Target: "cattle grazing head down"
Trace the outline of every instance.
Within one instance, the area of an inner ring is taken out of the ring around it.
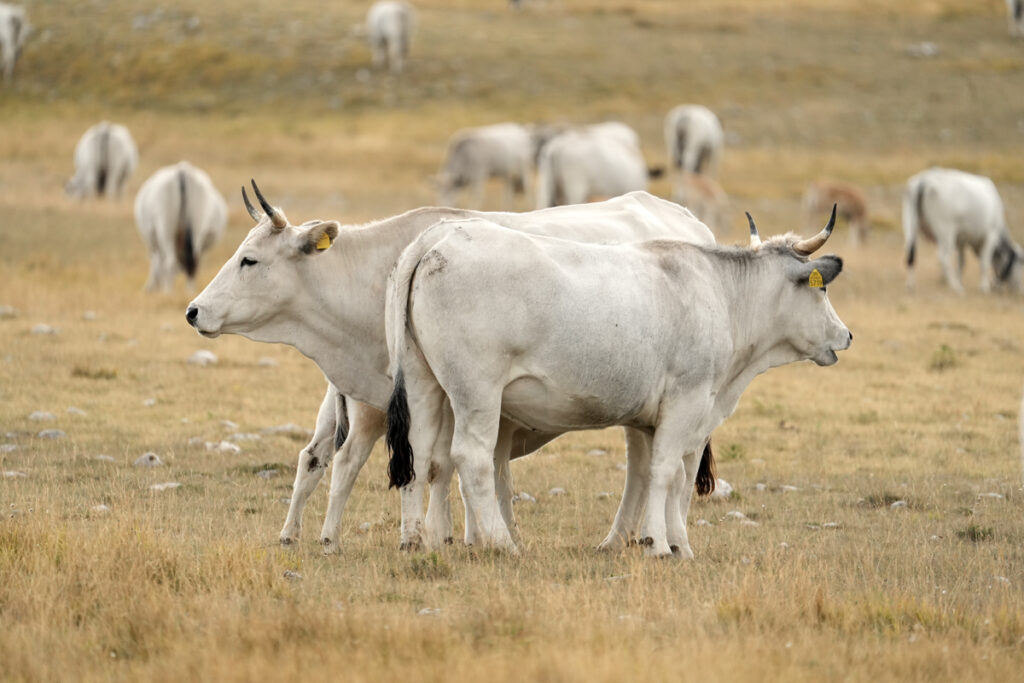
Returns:
[[[822,366],[833,365],[838,359],[836,352],[847,349],[852,341],[852,334],[839,318],[827,296],[827,287],[842,271],[843,263],[841,258],[830,254],[811,259],[811,255],[822,247],[831,235],[836,220],[836,207],[833,206],[831,217],[823,230],[813,237],[802,239],[792,234],[781,235],[762,241],[752,218],[747,214],[750,230],[751,252],[757,256],[751,263],[760,263],[767,272],[767,292],[777,304],[777,332],[781,337],[778,344],[781,362],[788,362],[798,359],[809,359]]]
[[[322,284],[312,262],[331,247],[339,233],[339,224],[334,221],[312,220],[297,226],[291,225],[282,210],[269,204],[253,180],[252,187],[263,212],[252,206],[243,186],[242,195],[247,211],[257,223],[236,251],[206,288],[191,302],[186,311],[186,319],[201,335],[212,338],[224,333],[235,333],[260,341],[265,336],[272,341],[280,338],[274,322],[279,318],[286,318],[289,305],[298,295]],[[281,319],[279,325],[288,325],[287,320]]]

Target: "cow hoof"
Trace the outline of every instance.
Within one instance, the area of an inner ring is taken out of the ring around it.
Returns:
[[[338,544],[331,539],[332,538],[324,537],[321,540],[322,551],[325,555],[329,555],[336,554],[340,551]]]
[[[677,545],[670,545],[670,550],[673,554],[677,554],[681,548]]]
[[[643,547],[652,547],[654,544],[654,539],[649,536],[636,540],[637,544]]]
[[[293,545],[295,542],[295,540],[289,537],[282,537],[278,540],[281,546],[286,547]]]
[[[444,544],[447,545],[453,545],[454,541],[453,537],[449,536],[444,539]]]
[[[400,551],[409,552],[413,552],[421,550],[421,544],[417,541],[402,541],[399,547]]]

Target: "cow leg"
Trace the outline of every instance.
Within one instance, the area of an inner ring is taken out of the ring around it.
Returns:
[[[385,432],[385,418],[384,413],[368,405],[348,399],[349,432],[342,446],[334,455],[329,502],[320,538],[325,552],[331,553],[337,550],[340,525],[346,503],[358,474],[371,453],[374,445]]]
[[[499,430],[499,436],[494,454],[494,481],[497,500],[504,521],[513,541],[517,546],[521,546],[521,537],[515,517],[512,500],[514,493],[514,486],[510,466],[510,454],[512,434],[515,428],[507,424],[503,424]]]
[[[613,551],[625,548],[636,536],[637,527],[646,491],[646,483],[649,477],[651,451],[649,436],[637,430],[624,428],[627,447],[627,459],[626,480],[622,498],[611,528],[607,536],[598,546],[599,550]]]
[[[404,370],[409,412],[409,442],[413,455],[413,481],[400,489],[402,516],[400,550],[417,550],[426,542],[423,509],[423,488],[429,477],[433,455],[444,430],[446,417],[446,395],[433,376],[428,367],[411,362]],[[453,458],[457,467],[459,461]]]
[[[425,530],[428,547],[439,547],[443,544],[451,544],[453,540],[453,530],[450,495],[452,476],[454,472],[454,463],[450,457],[450,451],[453,423],[453,417],[450,410],[445,405],[444,418],[438,440],[431,456],[431,464],[428,474],[430,493],[425,521]]]
[[[692,559],[692,552],[689,547],[684,520],[680,506],[680,500],[686,481],[686,476],[683,464],[680,460],[675,474],[669,487],[665,508],[666,526],[666,535],[670,550],[674,556]]]
[[[475,517],[483,544],[505,549],[513,553],[518,552],[497,503],[494,480],[494,453],[498,438],[500,411],[500,392],[492,397],[475,397],[469,390],[459,397],[464,400],[465,405],[453,403],[455,423],[451,454],[459,474],[467,505]]]
[[[158,251],[151,251],[150,256],[150,272],[145,286],[145,290],[150,292],[155,291],[161,286],[162,274],[162,267],[163,257]]]
[[[958,294],[964,294],[964,290],[961,282],[954,267],[953,259],[956,248],[955,242],[955,238],[952,227],[950,230],[944,231],[943,235],[950,235],[939,240],[938,250],[938,254],[941,266],[946,280],[949,286]]]
[[[663,411],[666,416],[656,430],[653,441],[650,476],[642,544],[646,546],[646,554],[658,557],[671,555],[671,550],[667,539],[666,504],[670,489],[680,466],[680,452],[689,453],[703,446],[705,438],[693,436],[701,432],[700,417],[706,413],[705,407],[707,392],[695,392],[679,404],[686,407]]]
[[[315,432],[311,440],[300,453],[287,518],[279,536],[281,545],[289,545],[297,541],[300,535],[302,514],[308,498],[319,482],[330,462],[336,430],[335,390],[329,385],[317,415]]]
[[[1000,236],[994,232],[988,234],[988,236],[979,252],[980,272],[980,287],[983,292],[987,292],[991,291],[993,285],[994,279],[993,265],[992,264],[995,252],[1000,240]]]
[[[669,537],[670,547],[674,545],[679,549],[672,552],[679,557],[691,560],[694,556],[688,541],[688,533],[687,529],[688,511],[695,487],[696,477],[703,449],[683,454],[680,487],[674,498],[676,502],[676,513],[679,525],[676,537],[674,541],[671,532]]]

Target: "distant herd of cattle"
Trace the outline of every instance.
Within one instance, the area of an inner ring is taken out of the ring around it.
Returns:
[[[257,341],[291,344],[319,365],[328,383],[312,439],[301,452],[282,544],[298,540],[305,502],[333,461],[329,506],[319,540],[329,552],[337,549],[340,524],[354,481],[378,439],[387,434],[390,483],[402,492],[402,547],[436,547],[453,539],[449,489],[455,470],[466,506],[465,541],[515,552],[521,540],[515,520],[510,463],[568,431],[623,426],[627,445],[627,480],[618,512],[601,548],[616,549],[636,540],[653,556],[693,557],[685,523],[692,492],[710,493],[715,486],[711,433],[731,412],[756,374],[800,359],[831,366],[854,339],[825,294],[843,268],[838,256],[812,257],[831,236],[838,213],[848,221],[853,241],[864,241],[870,224],[864,193],[851,185],[827,180],[810,184],[803,200],[807,215],[832,210],[825,229],[805,240],[788,233],[763,240],[748,213],[749,246],[720,247],[713,232],[727,226],[725,193],[715,180],[725,142],[719,118],[705,106],[685,105],[670,110],[665,121],[665,148],[673,179],[673,202],[646,193],[650,171],[635,131],[618,121],[582,126],[500,124],[458,131],[451,139],[436,182],[441,204],[452,206],[463,189],[480,205],[485,181],[500,177],[510,195],[525,191],[536,167],[535,210],[522,213],[427,207],[359,227],[318,220],[295,225],[252,184],[258,209],[243,188],[244,206],[256,224],[213,280],[187,307],[186,321],[206,338],[235,333]],[[936,167],[909,178],[902,202],[908,281],[912,286],[918,234],[936,240],[945,280],[958,292],[966,247],[981,259],[981,287],[1020,286],[1024,252],[1009,236],[1001,200],[991,179]],[[136,195],[134,216],[150,255],[149,289],[169,290],[179,268],[193,282],[200,257],[224,232],[228,207],[206,173],[184,161],[156,170]],[[74,152],[75,173],[65,186],[69,196],[120,196],[140,157],[127,128],[104,121],[86,130]],[[376,60],[398,71],[407,53],[414,18],[406,2],[385,2],[372,8],[366,23]],[[9,45],[19,46],[28,30],[23,11],[0,4],[0,37],[5,73],[13,66]],[[399,43],[373,37],[404,31]],[[20,21],[12,43],[9,17]],[[424,485],[431,491],[424,517]]]

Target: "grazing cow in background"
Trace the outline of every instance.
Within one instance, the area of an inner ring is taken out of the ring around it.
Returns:
[[[124,126],[103,121],[89,128],[78,142],[74,154],[75,174],[67,183],[65,188],[68,195],[75,197],[105,196],[120,198],[126,180],[136,169],[138,162],[138,151],[132,136]]]
[[[14,68],[21,54],[26,39],[31,30],[31,26],[28,22],[24,6],[0,3],[0,69],[2,69],[5,81],[10,81],[13,77]]]
[[[870,227],[867,201],[863,192],[852,184],[826,179],[822,179],[810,182],[803,197],[803,208],[805,225],[816,219],[817,215],[827,212],[833,205],[838,206],[838,216],[845,219],[849,227],[849,241],[855,245],[866,242]]]
[[[1024,0],[1007,0],[1009,18],[1010,36],[1018,38],[1024,38]]]
[[[534,137],[528,127],[514,123],[502,123],[457,131],[451,138],[448,144],[445,161],[437,179],[439,203],[444,206],[453,206],[459,190],[468,189],[472,194],[472,205],[477,209],[482,205],[485,182],[491,178],[501,178],[504,182],[504,207],[510,207],[513,195],[524,193],[533,159]]]
[[[386,64],[393,73],[401,72],[409,51],[413,31],[415,27],[415,17],[413,7],[403,0],[383,0],[372,5],[368,12],[366,20],[366,29],[374,66],[380,68]]]
[[[831,366],[853,338],[830,304],[824,289],[842,270],[842,260],[832,254],[808,261],[827,239],[835,222],[835,211],[824,231],[806,241],[789,234],[761,243],[751,219],[751,248],[730,248],[672,240],[597,245],[511,231],[482,218],[441,222],[407,248],[396,265],[389,288],[387,332],[395,388],[388,409],[391,484],[403,488],[403,532],[418,525],[421,513],[413,499],[415,481],[425,478],[448,447],[485,544],[513,550],[515,545],[494,499],[493,452],[506,437],[503,421],[543,434],[623,425],[654,435],[643,537],[649,555],[691,557],[684,516],[695,482],[712,476],[697,466],[709,434],[733,412],[743,391],[755,376],[770,368],[804,359]],[[673,485],[683,476],[681,515],[669,514]]]
[[[708,108],[698,105],[681,105],[670,110],[665,119],[664,132],[665,141],[670,167],[677,170],[673,199],[685,203],[687,199],[681,177],[686,173],[716,176],[724,144],[724,137],[721,124],[717,116]]]
[[[961,278],[964,264],[964,249],[970,247],[980,260],[980,284],[982,291],[989,292],[993,286],[1007,284],[1015,290],[1020,290],[1024,250],[1013,242],[1008,232],[1003,205],[997,189],[989,178],[952,169],[931,168],[909,178],[903,197],[902,213],[907,269],[907,288],[913,288],[917,240],[919,233],[937,243],[939,260],[947,283],[957,293],[964,294]],[[954,253],[958,260],[954,266]]]
[[[536,206],[542,208],[570,204],[581,204],[595,197],[612,197],[638,190],[646,190],[650,174],[639,145],[639,137],[632,128],[620,122],[609,122],[568,130],[554,136],[539,152]]]
[[[195,275],[201,255],[211,247],[223,234],[227,217],[226,203],[205,172],[183,160],[174,165],[159,169],[141,187],[136,197],[134,209],[137,226],[150,254],[150,272],[146,287],[148,291],[160,290],[169,291],[178,267],[186,274],[189,291],[193,289]]]
[[[329,465],[341,424],[333,424],[340,395],[347,397],[347,437],[335,454],[329,504],[320,539],[327,551],[337,550],[340,522],[355,479],[385,427],[383,412],[392,390],[385,333],[385,290],[388,276],[401,253],[418,235],[442,219],[484,217],[512,229],[528,231],[548,230],[571,239],[608,242],[667,237],[713,244],[713,235],[683,207],[639,191],[606,202],[523,213],[483,213],[458,209],[424,208],[363,226],[340,226],[332,221],[312,221],[296,227],[256,192],[264,213],[249,209],[257,224],[209,285],[189,305],[185,319],[202,335],[239,334],[255,341],[293,345],[318,365],[330,384],[321,406],[314,437],[300,454],[291,506],[280,539],[284,545],[298,540],[304,504]],[[505,452],[496,458],[499,499],[509,527],[514,528],[511,479],[507,465],[508,458],[532,452],[555,436],[514,429]],[[452,536],[448,491],[451,466],[439,469],[432,481],[425,542],[434,545]],[[633,494],[625,499],[604,547],[619,547],[631,534],[641,501]],[[626,429],[628,452],[647,451],[649,443],[646,434]],[[636,492],[642,471],[631,465],[627,472],[627,489]],[[469,544],[477,540],[473,518],[467,515],[466,539]],[[629,461],[642,466],[642,456]]]
[[[681,175],[680,181],[684,189],[686,206],[719,237],[727,233],[729,225],[728,208],[728,196],[719,183],[709,176],[685,171]]]

